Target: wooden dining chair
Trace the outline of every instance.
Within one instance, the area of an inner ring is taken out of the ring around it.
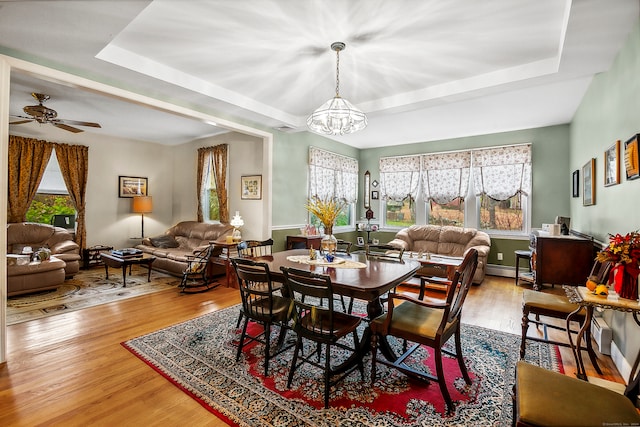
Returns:
[[[293,358],[288,378],[287,387],[291,387],[295,372],[304,362],[323,370],[324,374],[324,407],[328,409],[329,401],[330,387],[337,384],[358,367],[364,381],[364,370],[362,359],[358,357],[358,363],[342,371],[336,371],[336,366],[331,366],[332,356],[331,349],[333,347],[353,353],[358,352],[360,347],[357,329],[361,322],[361,318],[341,311],[334,310],[334,295],[330,276],[291,268],[281,267],[285,280],[286,293],[293,302],[292,325],[297,335],[297,339]],[[316,343],[316,350],[304,352],[303,345],[303,339]],[[352,335],[353,343],[348,343],[344,338],[348,335]],[[325,350],[323,356],[321,349],[323,345]]]
[[[526,351],[526,340],[544,342],[572,348],[571,334],[577,334],[579,327],[585,320],[586,312],[584,308],[578,311],[579,305],[570,302],[566,296],[546,293],[532,290],[524,290],[523,295],[523,302],[522,331],[520,351],[520,359],[524,358]],[[600,262],[596,261],[593,266],[589,278],[598,283],[606,283],[611,266],[610,262]],[[591,335],[591,327],[585,331],[585,345],[578,351],[586,351],[596,371],[601,375],[601,370],[597,362],[597,357],[592,345]],[[565,331],[570,340],[556,340],[549,338],[548,328]],[[534,323],[538,329],[541,325],[543,329],[542,337],[528,335],[529,323]],[[576,322],[578,329],[566,328],[572,322]],[[555,325],[551,319],[562,320],[561,326]]]
[[[344,253],[348,255],[350,255],[351,248],[353,244],[352,243],[352,242],[340,239],[337,239],[337,243],[336,252],[339,253]]]
[[[246,240],[238,243],[237,247],[238,255],[241,257],[255,257],[268,256],[272,255],[272,250],[274,242],[271,238],[263,241],[255,240]]]
[[[404,262],[403,260],[404,248],[401,248],[394,246],[386,244],[366,244],[365,249],[367,259],[373,259],[396,262]]]
[[[370,322],[372,336],[371,346],[372,350],[371,385],[375,385],[377,362],[395,368],[410,376],[426,382],[437,381],[449,412],[453,409],[453,404],[445,382],[442,356],[442,352],[456,358],[463,377],[467,385],[471,383],[462,354],[460,332],[460,321],[463,305],[472,282],[478,262],[478,253],[476,249],[469,249],[461,265],[457,267],[451,284],[448,288],[444,299],[435,299],[427,297],[420,299],[407,294],[389,293],[388,311]],[[416,343],[393,361],[377,358],[378,341],[392,337]],[[425,371],[410,366],[404,362],[421,346],[427,346],[434,349],[436,372],[435,376]],[[443,345],[453,336],[455,340],[455,352],[444,350]],[[397,305],[396,301],[403,301]]]
[[[283,346],[288,326],[289,299],[275,294],[270,271],[268,265],[248,259],[232,258],[231,261],[238,277],[238,282],[242,303],[240,310],[241,314],[240,319],[245,318],[236,355],[236,361],[238,361],[245,345],[254,341],[261,343],[265,346],[264,359],[264,375],[267,376],[269,361],[272,356],[271,351],[271,325],[277,325],[281,328],[278,340],[278,349],[275,354],[285,350]],[[250,335],[247,331],[249,319],[264,325],[263,331],[256,335]]]

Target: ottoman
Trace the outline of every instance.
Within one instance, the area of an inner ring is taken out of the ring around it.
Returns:
[[[22,265],[11,265],[7,266],[7,296],[11,296],[34,292],[42,290],[55,289],[65,281],[65,269],[66,263],[52,255],[49,260],[43,261],[39,263],[30,263]]]

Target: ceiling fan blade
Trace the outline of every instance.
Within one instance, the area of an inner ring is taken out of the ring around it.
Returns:
[[[83,130],[64,124],[56,122],[53,122],[52,124],[57,127],[74,133],[78,133],[83,132]]]
[[[65,124],[79,126],[86,126],[90,127],[101,128],[101,125],[97,123],[87,122],[82,121],[66,120],[60,119],[56,119],[51,121],[55,124]]]
[[[32,122],[33,120],[34,119],[30,119],[28,120],[22,120],[13,122],[9,122],[10,125],[22,124]]]

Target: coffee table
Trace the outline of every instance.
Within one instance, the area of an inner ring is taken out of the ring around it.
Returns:
[[[150,276],[152,264],[157,257],[145,254],[130,256],[121,256],[104,252],[100,254],[101,259],[105,266],[106,279],[110,278],[109,277],[108,267],[118,268],[122,268],[123,276],[123,287],[126,287],[126,275],[127,267],[129,267],[129,275],[131,275],[131,265],[144,265],[148,270],[148,281],[150,281]]]

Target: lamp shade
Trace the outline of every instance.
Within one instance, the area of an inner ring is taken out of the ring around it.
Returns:
[[[132,213],[151,213],[153,210],[152,196],[136,196],[132,198]]]

